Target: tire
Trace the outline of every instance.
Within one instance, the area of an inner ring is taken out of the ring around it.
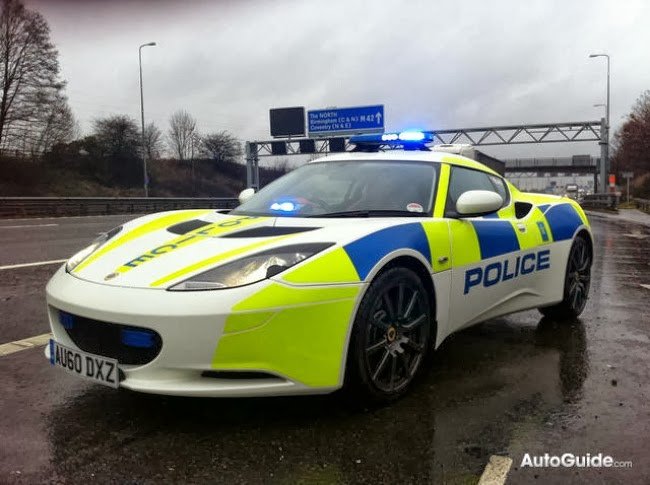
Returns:
[[[584,235],[578,235],[575,239],[571,247],[569,254],[565,276],[564,291],[563,301],[555,305],[539,308],[540,312],[547,317],[558,320],[564,320],[576,318],[583,312],[587,301],[590,287],[592,256],[592,252],[588,242]]]
[[[361,397],[363,402],[383,403],[394,400],[405,394],[422,367],[431,346],[433,314],[433,307],[430,296],[418,275],[412,270],[402,267],[394,267],[383,272],[372,282],[361,303],[353,325],[348,360],[346,386],[355,397]]]

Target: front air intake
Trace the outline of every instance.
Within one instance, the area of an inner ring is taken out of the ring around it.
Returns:
[[[158,333],[151,329],[100,321],[83,317],[65,312],[59,310],[59,321],[74,344],[84,352],[115,359],[121,364],[128,365],[143,365],[149,363],[159,354],[162,347],[162,338]]]

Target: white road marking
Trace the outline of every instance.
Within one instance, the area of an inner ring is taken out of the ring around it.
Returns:
[[[8,355],[28,349],[40,346],[47,344],[52,336],[50,333],[46,333],[28,338],[0,345],[0,357]]]
[[[513,461],[511,458],[504,456],[492,455],[477,485],[502,485],[506,482],[507,475],[512,465]]]
[[[58,260],[54,260],[38,262],[17,264],[12,265],[0,266],[0,270],[18,269],[19,268],[39,266],[46,265],[59,264],[67,261],[67,259],[62,259]]]
[[[650,290],[650,284],[640,284],[640,286],[646,289]]]
[[[0,229],[12,229],[23,228],[44,227],[51,227],[60,225],[55,223],[51,223],[49,224],[38,224],[20,225],[6,226],[0,225]]]
[[[648,236],[644,234],[636,233],[628,233],[623,235],[625,236],[637,239],[646,239]]]

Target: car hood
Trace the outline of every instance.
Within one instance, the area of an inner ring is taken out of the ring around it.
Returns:
[[[259,217],[223,214],[212,210],[192,210],[152,214],[126,223],[120,232],[100,247],[73,270],[71,274],[76,277],[91,282],[114,286],[157,289],[165,289],[193,276],[230,261],[258,252],[291,244],[318,242],[328,242],[343,245],[383,228],[401,223],[413,223],[414,219],[392,218],[370,219],[340,219],[280,217]]]

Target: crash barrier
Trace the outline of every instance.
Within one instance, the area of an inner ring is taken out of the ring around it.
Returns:
[[[617,208],[620,196],[618,194],[610,193],[605,194],[590,194],[584,196],[580,203],[583,208],[588,209],[601,209],[616,210]]]
[[[649,212],[650,214],[650,200],[637,198],[632,199],[636,204],[639,209],[645,212]]]
[[[239,203],[236,198],[128,198],[106,197],[69,197],[65,198],[53,197],[0,197],[0,218],[25,217],[87,216],[138,213],[148,213],[180,209],[206,208],[223,209],[230,209],[236,207]]]

